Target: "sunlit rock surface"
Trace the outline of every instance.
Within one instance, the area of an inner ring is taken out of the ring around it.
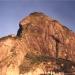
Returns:
[[[58,21],[54,20],[42,13],[37,12],[33,12],[35,13],[32,13],[28,16],[21,20],[19,24],[19,28],[17,32],[17,35],[15,36],[10,35],[0,38],[0,75],[65,75],[74,74],[75,70],[75,38],[75,33],[70,30],[66,27],[59,23]]]

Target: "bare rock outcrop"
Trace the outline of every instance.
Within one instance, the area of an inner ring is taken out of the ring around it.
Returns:
[[[33,12],[35,13],[32,13],[28,16],[21,20],[19,24],[19,29],[16,36],[9,35],[9,36],[4,37],[0,38],[0,75],[32,75],[44,75],[50,73],[50,71],[61,72],[68,73],[73,73],[75,70],[75,38],[75,33],[73,32],[69,29],[61,24],[57,21],[52,19],[46,15],[42,13],[37,12]],[[61,75],[65,75],[63,74],[58,74]]]

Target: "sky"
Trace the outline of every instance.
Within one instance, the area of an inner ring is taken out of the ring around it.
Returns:
[[[0,0],[0,37],[7,36],[5,35],[15,34],[15,36],[19,27],[19,25],[18,25],[20,20],[26,16],[33,12],[42,12],[51,17],[54,19],[58,20],[59,22],[65,26],[66,26],[71,29],[71,30],[75,32],[75,0]]]

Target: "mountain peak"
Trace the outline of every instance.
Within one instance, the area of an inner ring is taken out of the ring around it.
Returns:
[[[73,71],[75,71],[75,50],[75,33],[73,32],[56,20],[54,20],[49,17],[43,13],[39,12],[35,12],[33,13],[32,13],[28,16],[22,19],[19,24],[19,28],[16,36],[12,37],[12,35],[3,37],[0,40],[0,70],[0,75],[21,75],[38,75],[50,74],[52,71],[54,75],[55,75],[55,72],[64,72],[59,74],[61,75],[65,75],[65,73],[69,73],[68,72],[73,74]]]

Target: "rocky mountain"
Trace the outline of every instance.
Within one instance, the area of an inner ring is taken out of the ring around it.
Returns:
[[[33,12],[35,13],[32,13],[28,16],[22,19],[19,24],[19,28],[16,36],[10,35],[0,38],[0,75],[65,75],[74,74],[75,70],[75,38],[75,33],[73,32],[69,29],[61,24],[56,20],[54,20],[43,13],[37,12]]]

